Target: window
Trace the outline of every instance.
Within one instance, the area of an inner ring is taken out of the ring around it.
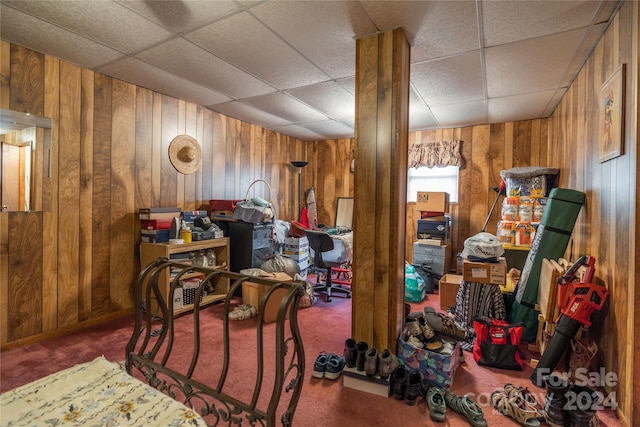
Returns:
[[[451,203],[457,202],[458,190],[458,176],[459,166],[447,166],[445,167],[437,167],[431,168],[427,167],[409,168],[407,176],[407,202],[416,202],[416,196],[418,191],[443,191],[449,193]]]

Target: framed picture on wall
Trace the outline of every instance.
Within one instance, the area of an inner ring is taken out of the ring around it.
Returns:
[[[599,162],[603,162],[617,157],[623,154],[624,128],[624,106],[625,102],[624,98],[625,92],[625,64],[621,64],[616,70],[603,84],[600,89],[599,130]]]

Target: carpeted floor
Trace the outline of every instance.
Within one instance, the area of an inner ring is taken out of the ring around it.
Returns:
[[[405,402],[364,392],[343,386],[342,379],[334,380],[312,378],[311,373],[315,359],[320,351],[343,353],[345,340],[351,335],[351,299],[335,296],[329,304],[321,294],[312,307],[299,310],[299,320],[306,356],[306,371],[302,394],[293,422],[293,426],[419,426],[426,425],[465,426],[469,424],[465,418],[449,410],[444,423],[435,423],[429,419],[428,407],[420,397],[416,406],[409,406]],[[0,353],[0,391],[5,391],[78,363],[89,361],[102,354],[110,361],[124,360],[125,345],[129,338],[133,319],[131,315],[106,324],[62,337]],[[489,396],[493,390],[500,389],[507,383],[529,387],[543,403],[545,390],[533,386],[529,379],[531,369],[528,358],[524,371],[510,371],[478,366],[469,352],[464,353],[464,363],[460,365],[455,374],[452,391],[458,395],[469,394],[483,406],[488,426],[503,426],[518,425],[515,421],[499,414],[490,405]],[[234,328],[245,330],[248,338],[236,347],[239,362],[253,351],[254,338],[250,336],[255,318],[234,323]],[[621,425],[611,410],[598,412],[601,427],[611,427]],[[438,294],[430,294],[422,304],[412,304],[413,311],[421,310],[427,304],[439,310]],[[217,305],[204,310],[211,313],[208,318],[212,325],[220,320],[221,307]],[[238,388],[242,385],[243,370],[239,368]],[[186,321],[189,315],[180,317],[179,321]],[[533,356],[525,351],[527,357]]]

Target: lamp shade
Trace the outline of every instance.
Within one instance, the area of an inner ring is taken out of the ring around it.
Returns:
[[[306,161],[292,161],[291,163],[294,167],[301,168],[307,165],[309,163]]]

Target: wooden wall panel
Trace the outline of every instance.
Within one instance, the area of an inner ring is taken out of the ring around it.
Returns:
[[[15,45],[11,45],[11,78],[9,83],[11,98],[10,96],[9,108],[16,111],[27,112],[41,116],[44,112],[44,55],[40,53]]]
[[[66,89],[60,93],[60,141],[64,141],[59,145],[59,183],[58,198],[59,202],[58,255],[58,326],[69,326],[77,323],[79,314],[79,227],[80,173],[81,81],[81,68],[65,62],[60,62],[60,85]]]
[[[0,108],[9,109],[10,99],[10,78],[11,70],[10,72],[11,64],[11,47],[9,43],[0,40]]]

